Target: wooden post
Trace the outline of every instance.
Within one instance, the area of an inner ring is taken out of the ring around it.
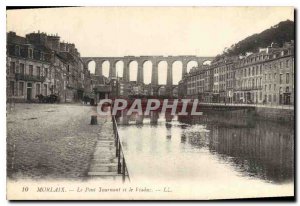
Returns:
[[[121,161],[120,152],[120,148],[118,151],[118,174],[121,174]]]
[[[125,166],[126,162],[125,164],[125,159],[123,156],[123,160],[122,164],[123,162],[122,167],[122,176],[123,182],[125,182],[125,178],[126,174],[125,170],[126,164]]]
[[[118,140],[116,138],[116,157],[118,157],[120,148],[119,147]]]
[[[91,125],[97,125],[98,124],[97,121],[97,116],[96,115],[92,115],[91,118]]]

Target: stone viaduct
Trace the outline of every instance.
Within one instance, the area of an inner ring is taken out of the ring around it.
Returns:
[[[109,71],[109,77],[116,77],[116,66],[117,62],[121,61],[124,63],[123,72],[123,78],[125,81],[129,81],[130,73],[129,65],[132,61],[136,61],[138,63],[137,82],[140,83],[144,83],[143,64],[149,60],[152,64],[152,70],[151,85],[158,85],[158,77],[159,73],[158,68],[159,63],[163,61],[167,62],[168,67],[167,68],[167,87],[172,87],[173,83],[172,67],[174,62],[178,61],[182,62],[182,76],[187,73],[187,66],[189,62],[193,61],[197,62],[198,66],[202,65],[206,61],[211,61],[215,57],[210,57],[188,56],[125,56],[123,57],[81,57],[86,67],[88,67],[88,65],[91,61],[95,61],[95,75],[102,75],[102,64],[106,61],[108,61],[110,66]]]

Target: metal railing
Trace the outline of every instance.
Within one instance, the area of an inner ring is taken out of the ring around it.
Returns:
[[[44,82],[46,78],[44,77],[46,76],[36,75],[31,75],[19,73],[15,73],[15,76],[16,80],[32,81],[37,82]]]
[[[232,106],[249,107],[259,107],[270,108],[287,109],[293,110],[294,109],[294,105],[292,104],[287,105],[279,104],[281,105],[276,104],[272,104],[266,103],[267,104],[257,103],[227,103],[216,103],[200,102],[199,105],[207,105],[224,106]]]
[[[124,154],[123,149],[123,148],[120,136],[119,137],[118,129],[115,117],[116,116],[112,115],[113,128],[115,139],[116,152],[116,156],[118,159],[117,170],[118,174],[122,174],[122,179],[124,183],[127,177],[130,182],[130,178],[126,163]]]

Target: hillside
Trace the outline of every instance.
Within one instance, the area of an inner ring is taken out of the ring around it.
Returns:
[[[222,55],[220,56],[231,56],[235,55],[244,54],[247,52],[257,52],[259,47],[263,48],[268,46],[273,42],[275,42],[279,44],[279,46],[282,46],[284,42],[294,40],[294,22],[289,20],[286,20],[258,34],[255,34],[248,37],[231,46],[231,47],[224,51]]]

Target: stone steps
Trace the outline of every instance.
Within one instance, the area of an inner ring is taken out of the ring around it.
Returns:
[[[93,178],[110,179],[116,179],[116,177],[121,177],[122,175],[117,173],[117,166],[118,160],[116,157],[116,150],[115,143],[114,134],[112,131],[112,121],[108,121],[104,123],[103,128],[105,127],[106,130],[104,134],[99,134],[99,138],[98,138],[93,156],[90,166],[89,170],[88,175],[89,176]]]
[[[104,176],[121,176],[122,178],[122,174],[118,174],[117,172],[88,172],[88,175],[91,176],[97,176],[99,177]]]
[[[118,159],[114,157],[110,157],[112,158],[93,158],[91,162],[93,164],[113,164],[117,163]]]
[[[116,165],[112,166],[105,166],[99,165],[101,166],[97,165],[93,165],[95,166],[90,167],[90,172],[117,172],[117,167]]]

